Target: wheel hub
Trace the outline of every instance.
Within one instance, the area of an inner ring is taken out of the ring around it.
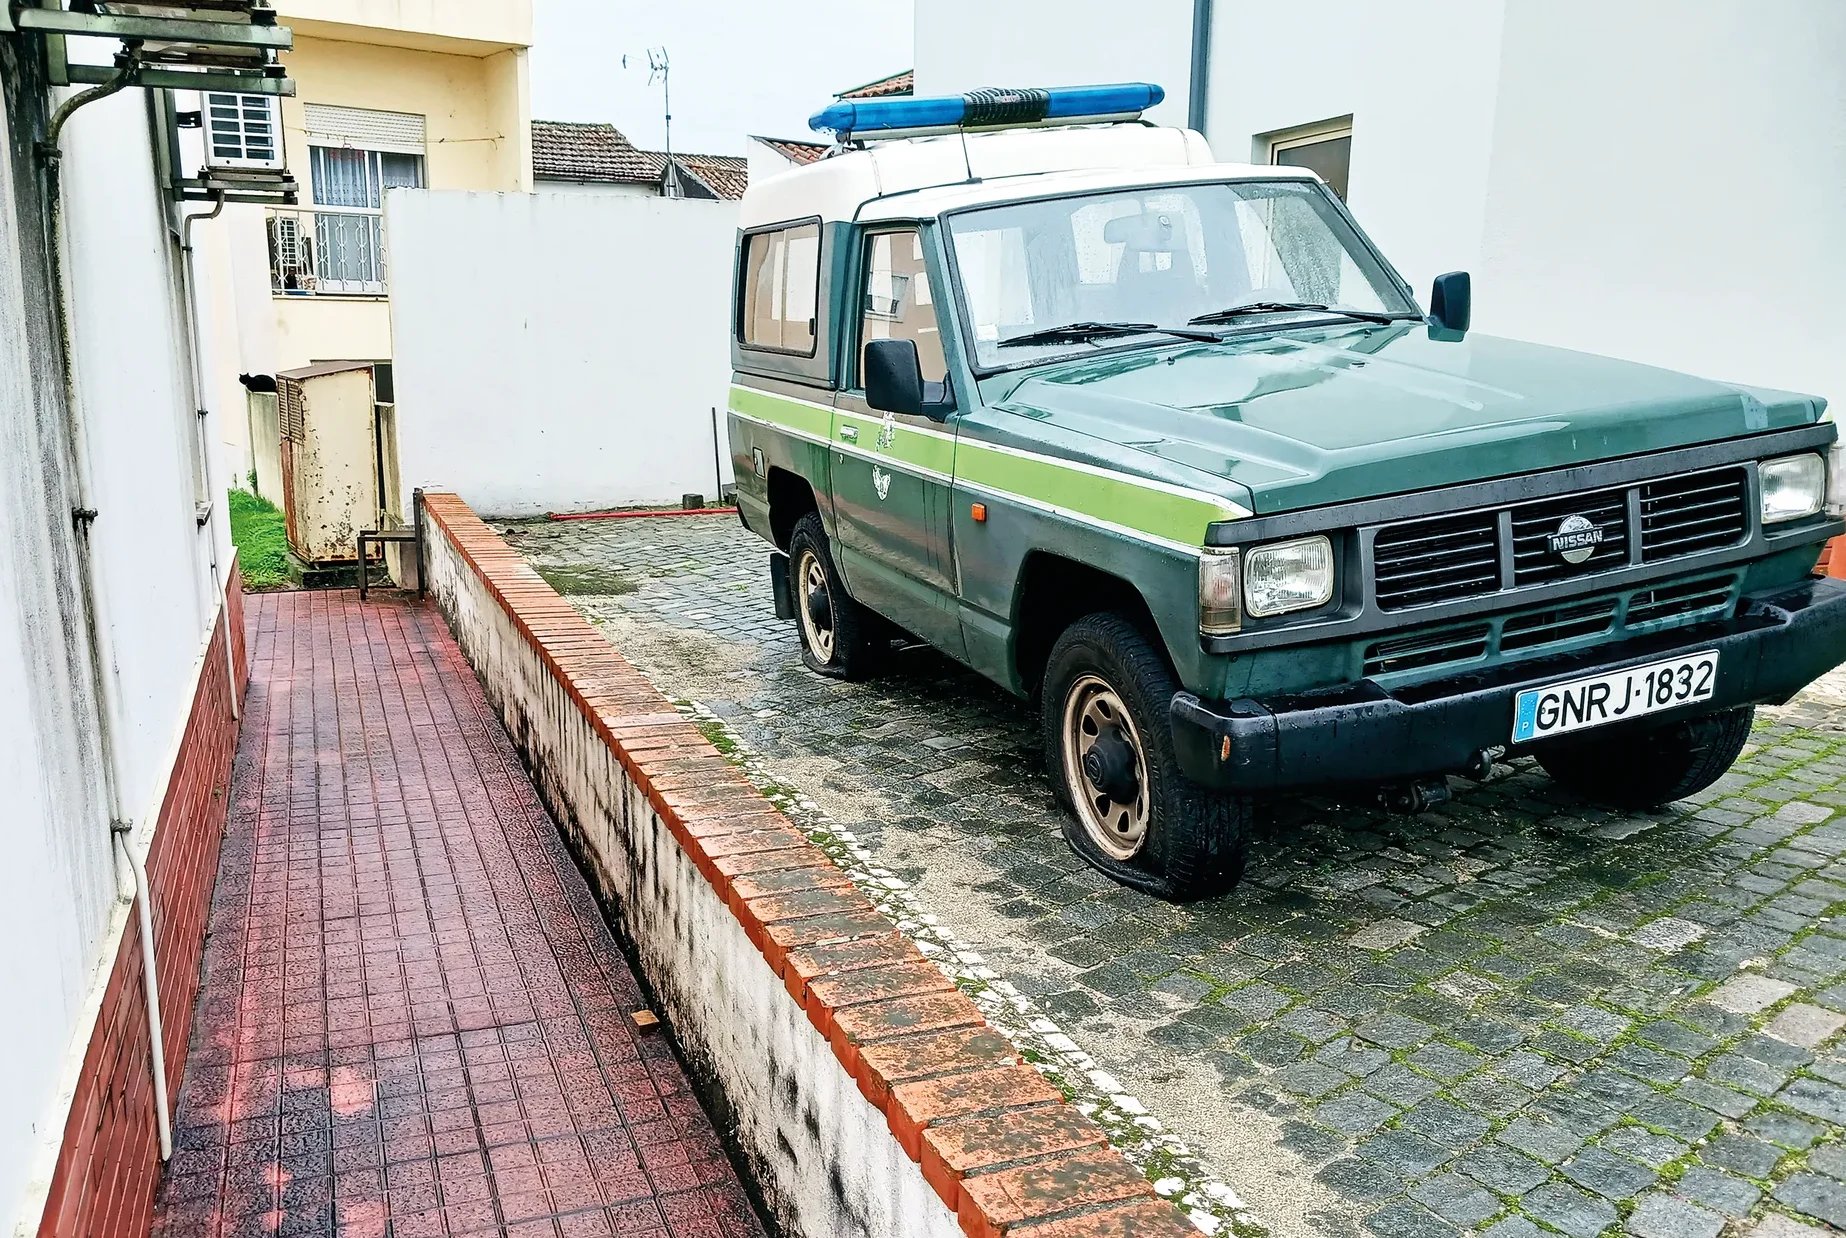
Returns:
[[[806,593],[806,605],[809,617],[817,628],[831,628],[831,604],[824,586],[809,588]]]
[[[1089,783],[1097,792],[1118,803],[1134,803],[1138,787],[1135,751],[1117,727],[1109,726],[1100,733],[1082,758],[1082,769]]]
[[[1129,861],[1139,853],[1147,834],[1150,816],[1147,758],[1138,730],[1121,695],[1098,674],[1081,674],[1066,691],[1062,722],[1061,746],[1064,776],[1071,800],[1085,832],[1099,849],[1117,861]]]

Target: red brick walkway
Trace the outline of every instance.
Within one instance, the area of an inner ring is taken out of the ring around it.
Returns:
[[[644,1005],[636,983],[464,658],[433,608],[342,592],[297,592],[246,597],[252,675],[171,1162],[155,1225],[164,1238],[282,1234],[414,1237],[495,1232],[563,1237],[614,1234],[717,1238],[763,1233],[665,1038],[636,1030],[630,1016]]]

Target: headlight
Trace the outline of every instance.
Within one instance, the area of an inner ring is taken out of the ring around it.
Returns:
[[[1836,517],[1846,515],[1846,439],[1838,439],[1830,446],[1828,456],[1828,489],[1826,508],[1829,514]],[[1834,409],[1829,408],[1820,419],[1824,422],[1835,422]]]
[[[1241,626],[1240,583],[1240,557],[1238,549],[1216,550],[1207,549],[1201,555],[1199,562],[1199,628],[1202,635],[1210,636],[1235,634]]]
[[[1810,453],[1763,461],[1759,465],[1762,523],[1766,525],[1802,518],[1820,512],[1826,497],[1827,468],[1821,455]]]
[[[1317,607],[1331,600],[1333,585],[1333,557],[1329,539],[1323,535],[1258,547],[1245,556],[1244,579],[1244,604],[1252,616],[1264,617]]]

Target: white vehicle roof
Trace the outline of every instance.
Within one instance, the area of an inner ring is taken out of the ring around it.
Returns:
[[[1091,192],[1123,186],[1224,179],[1273,178],[1318,179],[1306,169],[1215,163],[1203,136],[1193,131],[1131,123],[1050,128],[1022,128],[965,135],[953,134],[888,141],[822,159],[752,183],[742,199],[740,226],[746,229],[801,218],[842,221],[924,217],[957,207],[1043,195]]]

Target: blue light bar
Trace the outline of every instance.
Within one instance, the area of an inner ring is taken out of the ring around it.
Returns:
[[[990,88],[959,95],[840,101],[809,117],[812,130],[835,133],[839,138],[896,131],[943,130],[1032,124],[1060,120],[1076,123],[1089,119],[1134,117],[1165,99],[1163,87],[1145,82],[1022,90]]]

